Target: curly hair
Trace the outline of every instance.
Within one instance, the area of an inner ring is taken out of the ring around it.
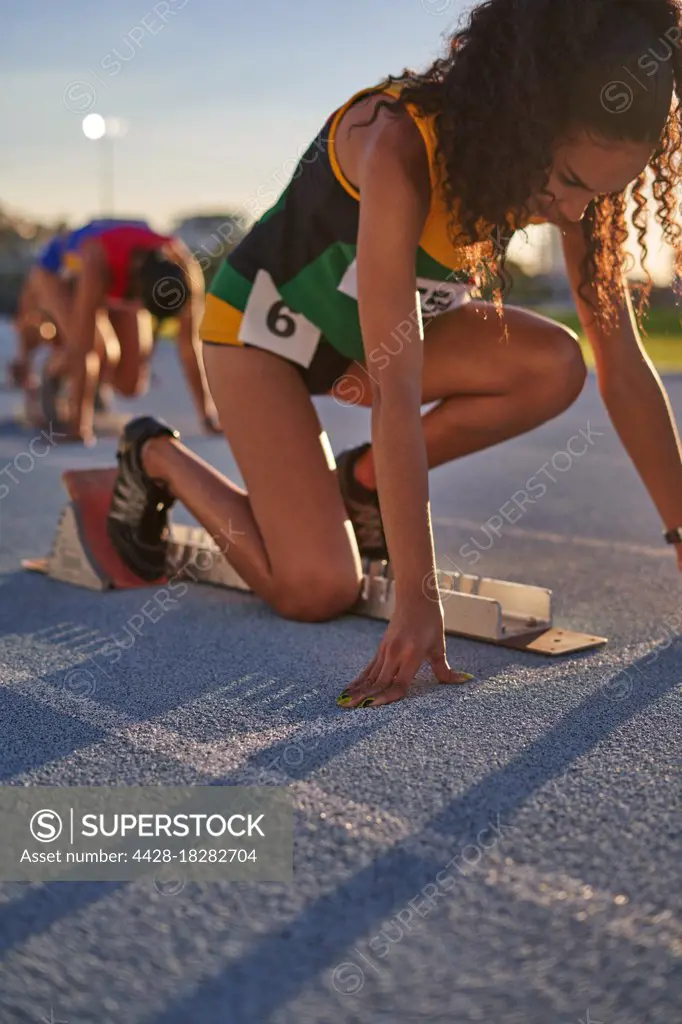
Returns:
[[[679,102],[682,95],[682,0],[486,0],[473,9],[464,28],[451,38],[448,54],[422,73],[407,70],[399,77],[388,77],[387,84],[401,83],[400,99],[380,103],[398,111],[407,102],[425,116],[434,115],[439,160],[444,171],[443,191],[450,212],[452,243],[481,242],[481,223],[489,227],[483,238],[496,242],[483,262],[489,279],[498,282],[498,298],[509,282],[504,269],[510,227],[529,223],[528,198],[547,189],[556,141],[572,129],[581,128],[593,137],[615,142],[650,143],[654,153],[649,166],[630,188],[634,209],[631,216],[647,280],[639,289],[638,317],[645,311],[653,283],[646,264],[649,256],[646,239],[652,208],[665,240],[675,252],[677,273],[682,272],[682,235],[675,192],[682,139]],[[588,253],[581,270],[581,295],[591,285],[597,298],[596,316],[607,325],[615,321],[617,304],[624,299],[624,272],[629,270],[628,192],[597,196],[588,206],[582,222]],[[651,175],[653,200],[646,192]]]

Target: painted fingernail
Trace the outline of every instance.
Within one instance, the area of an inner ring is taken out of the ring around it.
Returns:
[[[375,702],[374,698],[370,697],[361,702],[357,707],[362,708],[366,708],[372,706]]]
[[[336,702],[338,706],[345,707],[352,701],[352,696],[347,692],[349,691],[345,691],[338,697]]]
[[[458,672],[454,672],[452,677],[448,680],[444,680],[441,682],[448,683],[462,684],[468,682],[469,682],[475,679],[474,675],[468,673]]]

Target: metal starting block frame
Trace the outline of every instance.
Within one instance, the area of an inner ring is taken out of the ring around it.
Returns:
[[[552,592],[546,588],[439,570],[438,583],[444,611],[446,633],[546,655],[561,655],[600,646],[608,642],[606,638],[553,627]],[[85,541],[76,503],[72,502],[62,512],[50,554],[46,559],[24,561],[24,568],[41,572],[54,579],[99,591],[111,589],[115,584],[98,566],[96,558]],[[229,564],[212,538],[204,529],[175,524],[171,527],[168,545],[168,576],[247,592],[251,589]],[[359,601],[352,610],[353,614],[385,621],[390,620],[395,604],[394,580],[389,563],[365,561],[364,566],[364,583]],[[139,581],[130,585],[150,586]]]

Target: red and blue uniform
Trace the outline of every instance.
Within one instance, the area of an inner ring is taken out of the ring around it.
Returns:
[[[95,238],[100,242],[105,254],[109,273],[106,294],[107,299],[124,299],[128,291],[130,266],[133,252],[141,250],[148,251],[158,249],[171,240],[169,236],[160,235],[153,231],[145,221],[103,219],[92,221],[78,229],[52,239],[37,256],[36,264],[49,272],[68,278],[78,275],[82,264],[80,249],[84,242]]]

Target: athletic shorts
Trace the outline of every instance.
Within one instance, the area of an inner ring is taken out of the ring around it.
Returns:
[[[301,376],[310,394],[323,395],[331,392],[336,382],[354,361],[355,355],[342,353],[315,325],[302,314],[291,309],[282,298],[267,273],[259,271],[254,285],[244,282],[244,293],[239,294],[231,280],[228,288],[223,286],[219,295],[209,291],[206,297],[203,317],[199,333],[204,345],[217,345],[224,347],[257,348],[269,352],[293,366]]]
[[[68,241],[68,236],[64,235],[57,235],[48,241],[44,247],[38,253],[35,261],[38,266],[51,273],[56,274],[61,270],[64,256]]]
[[[204,344],[258,348],[275,354],[297,369],[311,394],[320,395],[332,392],[335,384],[356,360],[363,360],[362,350],[358,355],[354,339],[359,336],[357,308],[351,315],[345,310],[350,323],[345,353],[324,334],[318,326],[301,313],[294,311],[282,297],[269,273],[261,269],[255,271],[253,283],[245,275],[236,273],[227,259],[218,271],[218,288],[215,279],[207,295],[200,333]],[[462,283],[426,282],[432,286],[433,295],[419,290],[422,314],[425,324],[436,315],[464,304],[471,300],[473,287]],[[317,293],[318,301],[326,294],[330,294],[330,305],[338,288],[328,293],[322,289]],[[343,323],[340,317],[334,326],[343,336]],[[353,263],[345,276],[351,279]]]
[[[345,356],[332,346],[323,336],[319,342],[309,365],[305,366],[298,363],[279,352],[275,354],[297,370],[301,376],[309,393],[313,395],[322,395],[329,394],[333,389],[335,383],[348,369],[354,361],[351,357]],[[221,348],[229,347],[224,343],[203,341],[203,346],[213,346]],[[251,348],[262,348],[262,346],[245,343],[238,347]]]

